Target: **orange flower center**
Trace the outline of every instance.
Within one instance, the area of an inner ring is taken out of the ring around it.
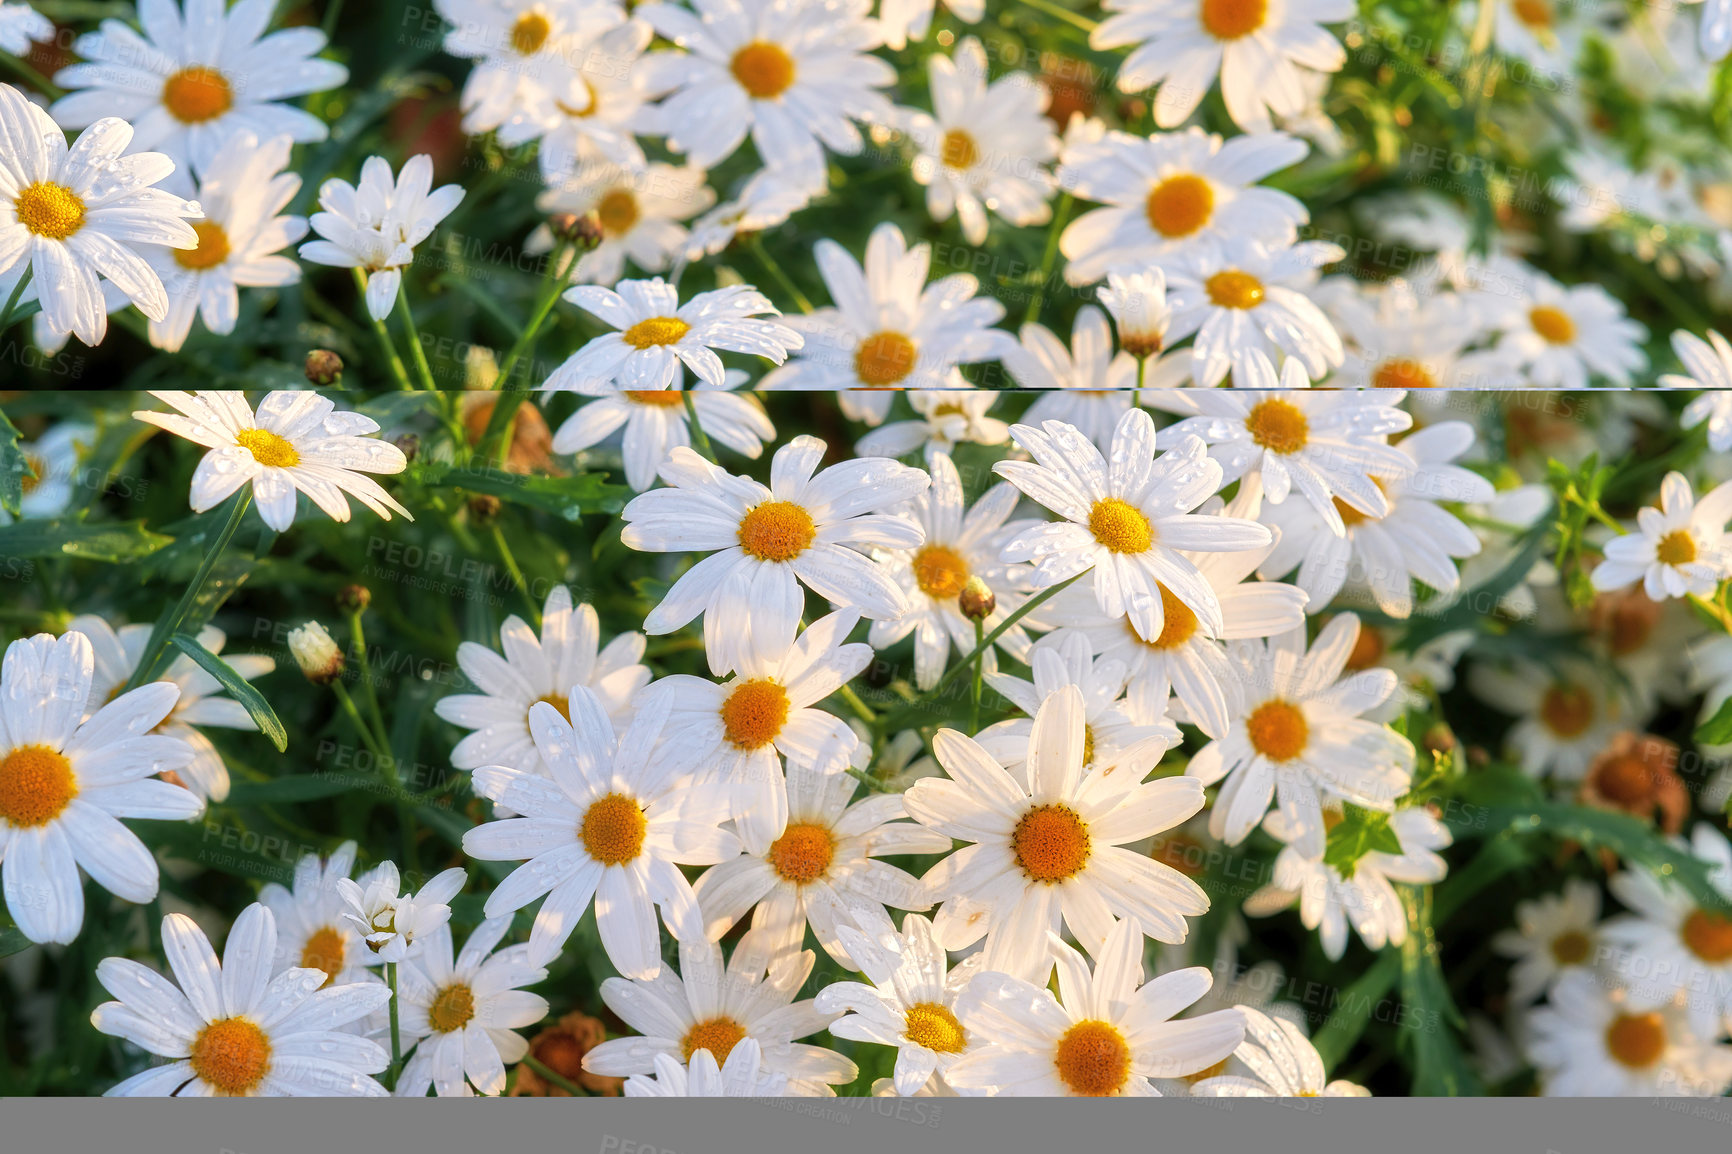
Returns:
[[[1530,28],[1544,31],[1551,29],[1554,23],[1554,13],[1548,0],[1512,0],[1511,9],[1521,23]]]
[[[317,969],[326,973],[327,978],[322,988],[330,986],[338,974],[343,970],[346,956],[345,937],[342,931],[332,926],[327,925],[319,928],[309,935],[305,943],[298,963],[300,967]]]
[[[867,386],[882,387],[893,385],[907,377],[916,367],[918,356],[916,345],[903,334],[891,331],[882,331],[868,337],[858,345],[855,356],[856,377]]]
[[[725,1016],[721,1016],[696,1023],[687,1031],[682,1041],[683,1060],[689,1063],[692,1056],[699,1050],[708,1050],[719,1066],[724,1064],[735,1045],[746,1037],[746,1029],[733,1019]]]
[[[1099,543],[1114,553],[1133,554],[1147,552],[1153,544],[1154,530],[1147,516],[1138,508],[1121,499],[1109,497],[1096,502],[1091,510],[1088,527]]]
[[[1208,224],[1212,216],[1214,197],[1212,188],[1206,180],[1194,174],[1185,173],[1169,177],[1153,187],[1147,196],[1145,210],[1150,226],[1164,237],[1171,239],[1192,236]]]
[[[177,120],[187,124],[203,123],[221,116],[233,107],[233,93],[230,83],[222,73],[209,67],[193,66],[173,74],[165,81],[162,93],[162,103]]]
[[[1387,646],[1381,631],[1375,627],[1362,624],[1353,649],[1345,666],[1349,671],[1358,672],[1378,666],[1387,650]]]
[[[1732,919],[1721,913],[1699,909],[1690,914],[1681,927],[1681,937],[1686,946],[1701,960],[1716,965],[1732,961]]]
[[[647,821],[641,807],[635,799],[617,792],[598,799],[589,806],[583,817],[580,829],[581,840],[592,859],[605,865],[620,865],[635,859],[641,852],[647,829]]]
[[[797,66],[791,56],[779,45],[758,39],[747,44],[736,52],[730,63],[730,70],[741,86],[755,99],[772,99],[779,96],[794,84]]]
[[[1217,40],[1235,40],[1251,34],[1263,26],[1267,17],[1267,0],[1202,0],[1201,21],[1206,31]]]
[[[1303,713],[1298,707],[1286,701],[1277,699],[1266,702],[1253,711],[1246,723],[1250,742],[1256,751],[1273,761],[1282,762],[1294,759],[1304,752],[1308,744],[1309,726]]]
[[[1290,402],[1276,397],[1258,403],[1246,417],[1246,427],[1254,442],[1262,448],[1283,455],[1296,453],[1308,444],[1309,422],[1302,410]]]
[[[919,590],[936,599],[944,600],[956,597],[966,583],[970,574],[966,561],[955,551],[943,545],[928,545],[919,550],[914,557],[912,568]]]
[[[834,856],[835,845],[832,833],[826,826],[814,823],[796,823],[790,822],[782,835],[770,846],[769,857],[774,868],[783,879],[798,884],[805,884],[823,877],[828,871]]]
[[[641,213],[636,196],[630,189],[616,188],[605,194],[596,207],[597,219],[604,233],[612,238],[627,234],[640,219]]]
[[[1575,339],[1577,330],[1574,321],[1561,310],[1550,306],[1538,306],[1530,310],[1529,317],[1530,323],[1535,332],[1550,343],[1555,345],[1568,344]]]
[[[1111,1096],[1120,1091],[1128,1079],[1131,1063],[1130,1047],[1119,1030],[1108,1022],[1091,1019],[1077,1022],[1066,1031],[1056,1048],[1055,1063],[1060,1079],[1077,1096]]]
[[[921,1002],[908,1007],[905,1016],[906,1025],[904,1035],[910,1041],[936,1053],[950,1054],[963,1052],[967,1043],[966,1032],[954,1014],[948,1007],[936,1002]]]
[[[1554,684],[1548,688],[1543,696],[1539,712],[1540,719],[1546,727],[1559,737],[1574,738],[1586,731],[1595,719],[1596,711],[1593,697],[1585,688],[1564,684]]]
[[[196,248],[170,250],[177,264],[190,271],[201,271],[216,267],[224,263],[231,255],[231,246],[225,230],[221,224],[213,221],[201,221],[192,225],[198,241]]]
[[[759,560],[774,562],[788,562],[801,555],[815,541],[816,525],[806,508],[791,502],[775,500],[757,506],[747,512],[740,522],[736,537],[745,553]]]
[[[1086,865],[1091,852],[1091,843],[1086,825],[1076,813],[1065,805],[1055,803],[1032,807],[1023,816],[1012,833],[1012,846],[1017,863],[1031,880],[1052,883],[1072,877]]]
[[[269,1040],[259,1026],[245,1017],[232,1017],[210,1023],[200,1033],[192,1045],[189,1057],[194,1072],[223,1096],[246,1096],[257,1088],[269,1071],[272,1049]]]
[[[511,33],[512,48],[521,56],[530,56],[539,51],[545,44],[552,32],[552,24],[546,15],[537,10],[525,13],[516,20]]]
[[[1158,589],[1161,596],[1163,615],[1162,631],[1158,637],[1152,641],[1144,640],[1127,620],[1125,627],[1139,642],[1153,649],[1165,651],[1176,649],[1188,642],[1197,632],[1200,623],[1195,613],[1166,586],[1158,583]]]
[[[743,751],[758,749],[774,741],[787,721],[790,710],[789,698],[784,688],[772,678],[742,680],[736,683],[722,705],[721,712],[725,737],[735,748]]]
[[[665,389],[663,390],[627,390],[624,395],[634,403],[659,407],[678,407],[684,404],[683,390]]]
[[[1383,362],[1376,371],[1373,378],[1373,386],[1380,389],[1397,389],[1401,390],[1434,388],[1438,383],[1425,365],[1412,359],[1399,358]]]
[[[1607,1029],[1605,1039],[1608,1052],[1618,1062],[1633,1069],[1643,1069],[1651,1066],[1661,1058],[1667,1046],[1667,1034],[1664,1021],[1658,1012],[1638,1015],[1619,1015]]]
[[[33,744],[13,748],[0,763],[0,821],[17,828],[41,827],[58,818],[80,791],[68,758],[45,745]]]
[[[1243,310],[1253,309],[1263,302],[1265,295],[1263,282],[1254,275],[1235,269],[1228,269],[1214,274],[1204,283],[1212,303],[1219,307]]]

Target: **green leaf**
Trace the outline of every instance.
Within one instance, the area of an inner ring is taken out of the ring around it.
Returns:
[[[1458,1096],[1483,1094],[1483,1087],[1463,1052],[1457,1032],[1465,1027],[1442,970],[1440,952],[1431,921],[1431,893],[1429,888],[1402,886],[1399,891],[1409,922],[1409,934],[1401,949],[1401,995],[1405,1013],[1397,1023],[1401,1047],[1410,1055],[1414,1076],[1412,1094],[1428,1096]]]
[[[517,474],[487,467],[465,469],[434,463],[423,467],[419,474],[420,483],[433,488],[449,488],[496,497],[503,501],[552,513],[566,520],[575,520],[585,513],[617,513],[632,494],[628,487],[609,483],[599,473],[583,473],[568,477]]]
[[[1718,745],[1732,742],[1732,696],[1729,696],[1718,708],[1713,716],[1695,730],[1694,739],[1698,744],[1709,745]]]
[[[1318,1031],[1313,1041],[1326,1067],[1332,1070],[1347,1054],[1362,1035],[1400,973],[1400,956],[1392,951],[1384,951],[1362,976],[1344,990],[1329,1018]]]
[[[0,556],[33,558],[63,555],[85,560],[119,563],[133,561],[150,555],[170,544],[173,538],[149,531],[142,521],[89,524],[67,519],[22,521],[0,528]]]
[[[1344,878],[1352,878],[1360,860],[1366,853],[1375,851],[1399,855],[1403,852],[1399,839],[1389,824],[1390,814],[1365,809],[1346,803],[1342,820],[1328,832],[1323,860]]]
[[[10,926],[0,931],[0,958],[4,958],[21,952],[34,944],[18,928]]]
[[[264,804],[295,803],[321,799],[346,793],[357,786],[356,775],[320,772],[308,774],[297,774],[261,781],[238,781],[234,783],[226,800],[228,805],[241,806]]]
[[[286,751],[288,740],[286,729],[261,693],[230,666],[200,644],[195,638],[182,634],[175,634],[170,641],[205,671],[220,682],[232,698],[242,705],[262,733],[270,739],[279,752]]]
[[[21,438],[19,431],[4,414],[0,411],[0,507],[15,517],[20,515],[24,478],[33,472],[19,445]]]

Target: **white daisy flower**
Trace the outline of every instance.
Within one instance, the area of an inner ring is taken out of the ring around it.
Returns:
[[[132,415],[208,448],[193,477],[188,501],[195,512],[204,512],[222,503],[243,485],[250,483],[261,519],[278,532],[289,530],[295,517],[297,492],[304,493],[333,520],[347,523],[351,514],[345,492],[388,521],[393,511],[412,521],[413,516],[365,473],[399,473],[407,467],[407,457],[394,444],[369,435],[380,430],[376,421],[359,413],[336,410],[334,402],[313,392],[282,390],[270,392],[254,411],[241,393],[220,391],[158,391],[151,394],[179,412],[171,413],[136,411]]]
[[[920,450],[929,470],[937,457],[949,455],[957,444],[1002,445],[1009,439],[1009,425],[986,414],[1000,396],[997,392],[967,388],[910,390],[904,394],[918,419],[886,423],[868,432],[856,445],[857,455],[864,456],[904,457]]]
[[[1238,1010],[1245,1020],[1246,1039],[1234,1055],[1251,1069],[1253,1077],[1226,1075],[1206,1079],[1193,1086],[1192,1095],[1200,1097],[1371,1097],[1368,1089],[1343,1079],[1328,1080],[1325,1066],[1313,1043],[1295,1023],[1284,1019],[1272,1018],[1253,1008],[1243,1006]]]
[[[192,761],[175,771],[175,779],[201,797],[220,802],[227,798],[231,778],[217,748],[197,727],[205,726],[256,731],[256,724],[241,703],[224,696],[221,684],[186,656],[177,656],[157,680],[175,685],[180,693],[171,711],[153,732],[185,742],[194,751]],[[91,643],[94,660],[90,697],[92,711],[116,696],[129,681],[147,647],[153,627],[145,624],[125,625],[116,630],[100,617],[82,614],[68,622],[66,629],[84,634]],[[231,654],[223,660],[241,679],[249,681],[275,670],[275,660],[268,655]],[[221,630],[207,624],[198,634],[198,643],[213,654],[221,654],[227,639]]]
[[[317,117],[283,101],[343,86],[350,75],[343,65],[319,57],[328,41],[317,27],[293,27],[265,34],[276,15],[277,0],[241,0],[230,9],[223,0],[185,0],[184,9],[172,0],[141,0],[137,10],[143,38],[124,22],[111,18],[73,43],[74,50],[89,61],[60,70],[53,79],[61,87],[74,90],[51,106],[52,116],[65,128],[80,128],[111,116],[123,117],[135,126],[134,150],[167,153],[182,170],[207,171],[244,130],[263,141],[284,134],[302,143],[326,140],[329,127]]]
[[[1687,596],[1710,597],[1732,571],[1732,545],[1725,542],[1725,526],[1732,518],[1732,481],[1720,485],[1697,501],[1685,476],[1673,470],[1662,480],[1659,507],[1644,507],[1637,513],[1638,530],[1609,540],[1603,545],[1604,560],[1590,573],[1594,588],[1605,591],[1623,588],[1639,580],[1649,600],[1658,601]]]
[[[1496,322],[1504,334],[1496,347],[1518,361],[1534,385],[1543,388],[1584,389],[1592,377],[1602,377],[1619,386],[1631,385],[1632,374],[1646,368],[1648,362],[1642,346],[1648,336],[1645,326],[1628,318],[1622,303],[1597,284],[1564,286],[1541,273],[1532,273],[1522,298],[1505,301]]]
[[[581,56],[601,34],[625,22],[624,12],[616,3],[579,0],[436,0],[436,9],[453,27],[445,34],[444,50],[452,55],[477,61],[464,85],[461,100],[464,132],[476,135],[502,127],[513,115],[527,108],[538,109],[566,94]]]
[[[651,756],[665,728],[669,698],[644,704],[618,741],[599,699],[588,687],[576,686],[568,702],[573,721],[543,702],[530,709],[530,727],[537,749],[553,778],[504,766],[481,767],[472,776],[474,792],[523,816],[485,823],[464,833],[463,849],[470,857],[490,861],[526,861],[488,895],[484,911],[490,919],[514,911],[546,895],[531,930],[529,962],[542,966],[556,957],[593,899],[600,940],[617,970],[632,977],[652,978],[661,971],[657,905],[676,939],[701,939],[703,927],[696,899],[678,865],[711,865],[739,854],[739,839],[718,827],[727,815],[728,792],[725,786],[692,783],[669,758]]]
[[[880,0],[876,20],[885,45],[899,52],[911,41],[924,40],[930,28],[937,6],[937,0]],[[985,13],[985,0],[945,0],[944,7],[959,20],[971,24],[979,23]]]
[[[1117,332],[1120,349],[1142,362],[1162,350],[1171,321],[1171,311],[1167,299],[1165,273],[1157,267],[1126,275],[1110,272],[1106,276],[1107,286],[1096,293],[1098,301],[1112,316]]]
[[[688,449],[674,448],[660,471],[670,487],[641,494],[625,506],[622,539],[629,548],[652,552],[716,551],[683,573],[645,620],[644,631],[655,636],[679,630],[702,613],[706,651],[712,672],[721,674],[752,660],[778,661],[792,644],[804,604],[801,585],[872,620],[896,619],[909,609],[906,597],[890,575],[861,553],[870,548],[907,549],[923,543],[922,529],[913,519],[889,511],[928,488],[928,474],[882,457],[848,460],[817,472],[826,447],[819,439],[802,434],[778,449],[772,460],[769,486],[728,473]]]
[[[934,753],[950,777],[918,780],[904,796],[907,810],[917,821],[969,844],[932,867],[923,878],[933,899],[946,902],[935,919],[936,933],[947,949],[960,949],[987,935],[982,967],[1040,982],[1053,965],[1046,934],[1065,923],[1090,954],[1099,957],[1117,916],[1135,918],[1156,941],[1182,942],[1189,932],[1185,918],[1199,916],[1209,909],[1208,895],[1185,875],[1125,846],[1181,824],[1204,806],[1202,784],[1186,776],[1142,782],[1138,773],[1085,765],[1085,701],[1079,688],[1067,686],[1049,697],[1037,710],[1027,746],[1025,780],[1020,780],[974,740],[956,731],[942,728],[933,740]]]
[[[1331,278],[1321,288],[1343,288],[1327,297],[1324,308],[1343,336],[1346,360],[1328,381],[1334,387],[1403,390],[1516,388],[1526,381],[1509,355],[1495,350],[1467,350],[1484,335],[1482,318],[1472,304],[1459,295],[1423,292],[1410,281],[1396,280],[1376,289],[1341,278]],[[1414,402],[1436,403],[1428,393],[1415,392]]]
[[[108,957],[97,966],[96,977],[117,1000],[101,1004],[90,1014],[93,1027],[172,1061],[148,1069],[106,1090],[105,1097],[387,1096],[386,1088],[370,1076],[386,1069],[390,1054],[376,1042],[342,1030],[384,1006],[392,995],[383,983],[327,985],[324,971],[299,967],[275,974],[278,936],[272,913],[257,903],[244,909],[231,928],[220,964],[206,936],[189,916],[175,912],[162,919],[162,941],[175,982],[128,958]]]
[[[702,169],[656,162],[633,169],[610,163],[582,165],[558,185],[549,188],[537,198],[537,209],[547,215],[570,213],[582,216],[593,214],[602,234],[599,245],[579,257],[568,275],[573,282],[610,286],[621,278],[628,257],[643,272],[660,273],[688,249],[689,233],[680,223],[711,207],[716,200]],[[526,251],[546,251],[553,247],[552,235],[545,227],[532,236]]]
[[[52,518],[64,512],[72,500],[84,458],[95,445],[95,429],[91,426],[72,419],[55,424],[34,441],[22,441],[18,446],[29,472],[21,478],[22,495],[19,512],[23,519]],[[12,524],[12,515],[0,508],[0,525]]]
[[[657,1058],[689,1063],[701,1050],[727,1065],[739,1044],[755,1041],[762,1054],[762,1072],[787,1078],[787,1093],[797,1096],[833,1096],[832,1086],[851,1083],[859,1074],[854,1062],[829,1049],[793,1041],[825,1030],[837,1013],[818,1011],[812,999],[793,1001],[812,971],[816,956],[809,950],[773,957],[749,934],[736,947],[724,970],[721,947],[700,937],[679,944],[679,974],[668,971],[653,980],[604,979],[600,988],[604,1004],[641,1036],[611,1038],[584,1055],[584,1071],[607,1076],[628,1076],[659,1072]]]
[[[21,58],[29,54],[33,42],[47,42],[55,37],[55,25],[45,16],[35,11],[29,3],[2,3],[0,7],[0,50]]]
[[[598,159],[635,170],[644,168],[646,160],[635,134],[655,134],[654,116],[646,104],[646,93],[634,78],[636,62],[653,37],[653,30],[641,20],[628,20],[607,30],[561,63],[562,67],[539,79],[543,83],[530,99],[520,99],[508,109],[506,120],[496,129],[500,144],[512,149],[536,140],[537,158],[543,180],[552,187],[568,181],[586,164]],[[477,83],[474,72],[466,87]]]
[[[1575,782],[1585,777],[1591,764],[1620,729],[1627,728],[1623,708],[1597,668],[1586,662],[1566,660],[1555,673],[1534,662],[1517,660],[1506,669],[1478,663],[1470,669],[1469,684],[1475,695],[1495,708],[1519,718],[1505,740],[1525,771],[1535,777],[1551,776],[1560,781]]]
[[[1562,892],[1516,904],[1516,928],[1501,931],[1492,938],[1493,950],[1515,960],[1510,972],[1509,996],[1520,1005],[1530,1004],[1548,990],[1562,975],[1580,969],[1592,969],[1599,959],[1601,894],[1597,883],[1579,878],[1566,879]]]
[[[1663,387],[1703,390],[1686,404],[1680,418],[1682,428],[1691,429],[1706,422],[1709,446],[1716,454],[1732,450],[1732,345],[1718,332],[1709,330],[1707,342],[1686,331],[1678,330],[1671,337],[1672,346],[1685,370],[1685,374],[1667,374],[1660,376],[1658,383]]]
[[[1358,11],[1351,0],[1289,0],[1273,5],[1264,0],[1111,0],[1103,6],[1113,14],[1090,34],[1090,46],[1099,51],[1136,44],[1121,66],[1117,82],[1120,91],[1134,93],[1162,84],[1152,103],[1155,120],[1163,129],[1178,126],[1191,116],[1217,77],[1229,116],[1246,133],[1270,130],[1270,115],[1301,115],[1305,105],[1304,71],[1337,72],[1346,62],[1346,50],[1322,25],[1350,21]]]
[[[708,438],[754,460],[760,457],[765,443],[774,440],[775,429],[755,395],[741,396],[731,391],[746,383],[747,374],[731,370],[720,389],[701,381],[694,390],[611,390],[584,405],[558,428],[551,443],[554,453],[582,453],[623,429],[622,457],[627,484],[639,493],[656,486],[658,470],[675,448],[690,447],[690,418],[684,405],[688,397],[695,408],[699,425]]]
[[[1012,975],[988,972],[974,978],[959,1004],[961,1023],[973,1040],[973,1048],[950,1067],[945,1078],[960,1090],[985,1090],[997,1096],[1161,1096],[1150,1079],[1181,1077],[1213,1066],[1233,1053],[1245,1039],[1245,1021],[1232,1009],[1183,1020],[1171,1019],[1203,996],[1213,983],[1209,969],[1200,966],[1170,972],[1143,983],[1142,927],[1133,916],[1111,926],[1092,971],[1082,955],[1051,934],[1041,947],[1050,949],[1057,965],[1060,996]]]
[[[1128,615],[1142,637],[1160,637],[1164,626],[1163,586],[1198,619],[1209,636],[1219,637],[1224,626],[1219,601],[1192,561],[1179,552],[1241,552],[1266,546],[1272,538],[1266,528],[1246,519],[1193,514],[1221,485],[1221,465],[1207,456],[1202,441],[1193,437],[1156,457],[1153,419],[1139,408],[1122,415],[1105,454],[1072,426],[1049,420],[1041,429],[1021,424],[1012,427],[1013,437],[1035,460],[998,462],[993,469],[1032,499],[1059,514],[1064,520],[1032,526],[1007,542],[1001,555],[1006,561],[1034,561],[1037,588],[1048,587],[1088,571],[1102,612],[1110,616]]]
[[[668,1053],[654,1056],[654,1076],[638,1074],[627,1077],[623,1087],[624,1097],[713,1097],[772,1098],[789,1096],[788,1075],[763,1071],[762,1052],[754,1039],[743,1039],[730,1050],[727,1062],[719,1067],[709,1049],[696,1049],[687,1066],[682,1066]]]
[[[1079,197],[1107,205],[1083,214],[1066,227],[1059,245],[1067,260],[1065,279],[1075,285],[1091,284],[1112,271],[1131,273],[1186,252],[1231,237],[1247,238],[1278,246],[1291,243],[1310,215],[1302,203],[1287,193],[1256,186],[1259,181],[1306,158],[1307,144],[1281,132],[1260,133],[1227,140],[1194,127],[1185,131],[1142,137],[1118,131],[1068,150],[1056,177],[1060,185]]]
[[[158,893],[158,864],[138,836],[116,819],[185,820],[201,815],[205,803],[189,790],[152,777],[188,766],[193,748],[176,738],[150,732],[172,712],[179,689],[166,681],[142,686],[102,705],[88,717],[94,666],[91,642],[81,633],[69,632],[57,639],[45,633],[10,643],[0,670],[0,879],[7,910],[19,930],[32,942],[71,943],[84,922],[84,890],[79,867],[103,888],[132,903],[150,902]]]
[[[28,269],[42,305],[44,324],[51,333],[73,333],[87,346],[99,346],[107,331],[108,306],[99,282],[113,284],[153,322],[166,318],[170,303],[160,278],[140,254],[140,246],[156,244],[191,250],[199,241],[189,221],[203,216],[199,206],[157,186],[174,171],[174,162],[162,153],[143,151],[131,125],[112,116],[92,123],[69,148],[64,135],[47,114],[9,85],[0,84],[0,134],[8,143],[0,152],[0,272]]]
[[[1555,82],[1567,77],[1588,33],[1599,21],[1599,14],[1604,11],[1594,0],[1477,0],[1462,9],[1462,19],[1470,29],[1479,18],[1478,3],[1493,3],[1498,10],[1494,19],[1493,43],[1499,52],[1525,60],[1529,65],[1546,71],[1534,83]]]
[[[385,158],[371,155],[363,164],[359,186],[335,178],[325,182],[320,188],[319,211],[310,218],[311,227],[320,239],[303,244],[298,253],[303,260],[322,265],[360,270],[366,281],[365,297],[370,316],[383,322],[395,307],[401,286],[402,270],[414,262],[414,251],[461,202],[466,191],[455,183],[432,189],[433,168],[430,156],[419,154],[410,158],[395,176]]]
[[[426,937],[422,951],[400,971],[400,1023],[405,1049],[414,1044],[394,1091],[400,1097],[423,1098],[431,1086],[439,1097],[497,1096],[506,1089],[506,1065],[520,1062],[528,1052],[528,1043],[517,1031],[546,1017],[549,1005],[543,997],[520,988],[546,980],[547,970],[528,961],[528,945],[514,945],[494,952],[512,924],[510,916],[484,920],[472,933],[453,960],[453,939],[448,925],[440,926]]]
[[[813,198],[813,191],[773,167],[766,167],[753,174],[734,197],[718,205],[692,222],[684,258],[690,262],[718,254],[742,234],[766,231],[787,222],[792,215],[806,207]]]
[[[544,603],[540,636],[515,614],[500,628],[500,653],[474,642],[462,642],[457,649],[458,668],[482,692],[445,696],[434,705],[438,717],[473,732],[459,741],[450,754],[454,768],[471,771],[487,764],[551,777],[531,737],[529,714],[536,702],[547,702],[569,720],[569,696],[575,687],[584,687],[596,695],[615,730],[622,730],[630,715],[632,697],[651,679],[650,669],[641,663],[646,641],[640,632],[623,633],[602,647],[598,614],[589,604],[574,604],[568,587],[554,586]]]
[[[1623,990],[1608,985],[1587,972],[1574,972],[1561,977],[1551,990],[1547,1005],[1532,1012],[1527,1021],[1526,1055],[1539,1070],[1545,1095],[1566,1097],[1719,1097],[1732,1083],[1732,1047],[1693,1032],[1687,1010],[1677,1003],[1645,1011],[1631,1007]]]
[[[1019,331],[1020,344],[1002,356],[1004,367],[1020,387],[1042,391],[1022,416],[1023,423],[1038,427],[1051,420],[1073,425],[1097,446],[1107,446],[1119,419],[1132,407],[1138,365],[1130,352],[1114,352],[1112,333],[1100,308],[1087,304],[1076,312],[1069,349],[1047,328],[1037,323],[1024,324]]]
[[[347,878],[337,878],[334,885],[343,901],[342,916],[352,929],[360,932],[366,945],[382,963],[395,964],[417,956],[425,939],[450,921],[450,902],[465,884],[466,871],[454,866],[427,880],[419,891],[399,893],[400,879],[395,862],[385,861],[362,878],[365,886]]]
[[[1227,656],[1239,675],[1225,682],[1230,723],[1224,736],[1209,743],[1190,760],[1186,772],[1206,786],[1226,779],[1211,809],[1209,833],[1236,846],[1263,820],[1273,798],[1299,851],[1313,858],[1323,854],[1326,826],[1322,805],[1327,797],[1340,797],[1366,808],[1388,813],[1409,787],[1414,759],[1413,745],[1385,725],[1362,718],[1396,691],[1397,677],[1385,668],[1341,676],[1358,640],[1359,621],[1352,613],[1333,618],[1308,648],[1304,627],[1272,638],[1230,642]]]
[[[311,853],[302,856],[295,865],[291,889],[274,882],[263,885],[258,902],[271,911],[278,931],[278,946],[274,974],[298,967],[321,970],[327,975],[326,987],[376,979],[371,968],[382,964],[378,955],[368,948],[362,930],[343,915],[347,907],[336,883],[352,876],[358,847],[353,840],[344,842],[325,860]],[[364,874],[362,883],[373,880]]]

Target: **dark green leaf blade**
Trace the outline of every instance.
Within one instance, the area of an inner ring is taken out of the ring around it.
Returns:
[[[0,556],[27,558],[66,556],[86,560],[116,563],[133,561],[150,555],[170,544],[174,539],[148,530],[142,521],[89,524],[65,519],[22,521],[0,528]]]
[[[270,739],[280,753],[287,750],[288,739],[286,729],[262,694],[219,657],[205,648],[194,638],[177,633],[171,640],[174,645],[223,685],[231,697],[245,708],[261,732]]]

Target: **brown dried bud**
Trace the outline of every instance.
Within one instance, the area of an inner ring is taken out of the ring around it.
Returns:
[[[593,1094],[619,1095],[624,1079],[589,1073],[582,1068],[583,1056],[606,1039],[606,1031],[600,1020],[575,1011],[564,1015],[558,1022],[539,1031],[529,1042],[529,1055],[541,1065]],[[549,1081],[526,1063],[519,1066],[510,1096],[535,1096],[568,1097],[571,1093]]]
[[[1425,749],[1436,757],[1454,751],[1457,746],[1457,740],[1452,730],[1447,724],[1440,722],[1427,729],[1421,741]]]
[[[582,254],[597,248],[603,239],[603,230],[595,214],[560,213],[549,218],[549,227],[557,239],[571,244]]]
[[[307,354],[304,371],[307,381],[316,386],[334,386],[340,383],[344,367],[342,360],[335,352],[324,349],[315,349]]]
[[[479,494],[471,498],[468,503],[468,510],[472,518],[485,522],[489,521],[498,515],[502,504],[498,497],[487,494]]]
[[[418,454],[420,446],[420,438],[415,433],[404,433],[393,439],[392,443],[402,452],[408,461],[413,462]]]
[[[996,609],[996,597],[990,587],[978,576],[970,576],[958,596],[958,608],[964,617],[975,622],[984,622]]]
[[[1580,788],[1579,799],[1586,805],[1625,812],[1656,825],[1666,834],[1677,834],[1690,810],[1690,794],[1675,770],[1679,757],[1679,746],[1662,738],[1625,732],[1618,734],[1592,764]]]
[[[342,588],[337,594],[336,603],[340,611],[347,613],[355,613],[363,611],[370,605],[371,593],[367,587],[359,584],[351,584]]]

